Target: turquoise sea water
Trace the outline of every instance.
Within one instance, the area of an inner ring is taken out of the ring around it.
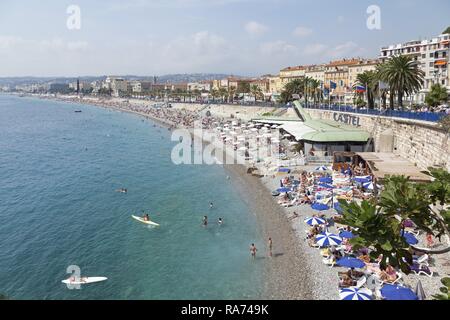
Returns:
[[[253,241],[262,249],[262,244],[254,216],[246,205],[241,193],[226,178],[228,174],[221,166],[175,166],[169,158],[175,142],[171,142],[169,131],[137,116],[95,107],[0,95],[0,292],[14,299],[236,299],[259,298],[262,286],[263,261],[251,261],[248,247]],[[107,276],[109,281],[83,286],[81,290],[70,290],[60,281],[69,277],[65,270],[70,265],[79,265],[84,276]],[[150,228],[130,218],[131,214],[140,213],[145,208],[153,220],[161,224],[160,229]],[[201,226],[202,215],[208,215],[211,224],[206,229]],[[219,228],[215,223],[219,217],[224,217],[225,224]],[[115,189],[128,188],[128,194],[116,193]],[[209,201],[215,202],[215,209],[209,209]]]

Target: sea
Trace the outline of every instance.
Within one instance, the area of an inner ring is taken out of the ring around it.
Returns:
[[[171,151],[178,142],[171,139],[172,132],[153,121],[140,116],[94,106],[23,97],[0,95],[0,293],[11,299],[58,299],[169,300],[256,299],[261,298],[263,287],[264,261],[251,259],[249,248],[253,242],[262,252],[264,244],[255,214],[247,203],[244,192],[237,187],[225,167],[218,165],[175,165],[171,159]],[[103,282],[83,285],[79,288],[69,288],[60,281],[70,277],[77,270],[85,277],[101,276],[109,278]],[[132,219],[131,214],[140,216],[145,212],[161,227],[151,227]],[[210,222],[206,228],[202,226],[202,219],[205,214]],[[218,225],[217,218],[223,218],[223,225]],[[128,193],[116,192],[125,187]]]

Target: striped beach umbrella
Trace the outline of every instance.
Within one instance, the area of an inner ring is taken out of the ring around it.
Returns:
[[[328,171],[328,168],[325,166],[321,166],[319,167],[318,167],[314,170],[317,171]]]
[[[325,220],[321,218],[315,217],[311,217],[313,218],[309,218],[305,219],[305,223],[306,223],[311,226],[318,225],[320,225],[325,224]]]
[[[334,246],[336,246],[342,243],[342,238],[341,238],[337,235],[331,233],[325,232],[327,233],[323,233],[316,236],[316,240],[317,244],[321,247]]]
[[[360,300],[358,301],[367,300],[372,300],[372,292],[368,289],[364,288],[350,287],[349,288],[345,288],[341,290],[339,295],[341,300]]]

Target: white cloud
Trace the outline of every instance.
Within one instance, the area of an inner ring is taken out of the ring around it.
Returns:
[[[303,53],[307,55],[319,55],[323,54],[327,51],[328,47],[328,46],[324,44],[316,43],[317,44],[312,44],[308,45],[304,48]]]
[[[67,48],[72,51],[83,50],[87,49],[88,45],[89,44],[85,41],[75,41],[71,42],[68,42],[67,44]]]
[[[275,41],[273,42],[268,42],[261,44],[260,49],[261,53],[272,56],[275,55],[279,55],[294,54],[298,52],[298,48],[295,46],[284,41]]]
[[[109,10],[115,11],[119,11],[132,9],[151,8],[165,8],[178,9],[194,7],[218,6],[222,6],[237,3],[251,2],[257,0],[129,0],[125,1],[121,0],[110,5]]]
[[[263,34],[268,31],[268,27],[267,27],[264,25],[254,21],[249,21],[245,26],[245,28],[246,32],[252,36],[259,36]]]
[[[23,41],[23,39],[19,37],[13,36],[4,36],[0,35],[0,50],[7,50],[12,48],[17,45],[22,43]]]
[[[356,57],[360,56],[364,54],[366,50],[363,48],[359,47],[359,45],[351,41],[350,41],[343,43],[336,46],[330,50],[329,55],[331,58],[335,59],[349,57]]]
[[[298,37],[306,37],[312,34],[313,32],[313,30],[309,28],[305,27],[299,26],[293,32],[294,35]]]

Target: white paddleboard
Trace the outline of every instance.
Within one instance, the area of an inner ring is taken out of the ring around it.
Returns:
[[[88,284],[92,283],[101,282],[107,280],[107,278],[105,277],[80,277],[82,278],[72,280],[71,278],[64,280],[62,280],[62,284],[63,283],[71,285],[77,285]]]
[[[133,218],[138,221],[145,224],[155,226],[160,226],[160,225],[154,222],[150,221],[146,221],[141,217],[136,216],[132,215],[132,219]]]

